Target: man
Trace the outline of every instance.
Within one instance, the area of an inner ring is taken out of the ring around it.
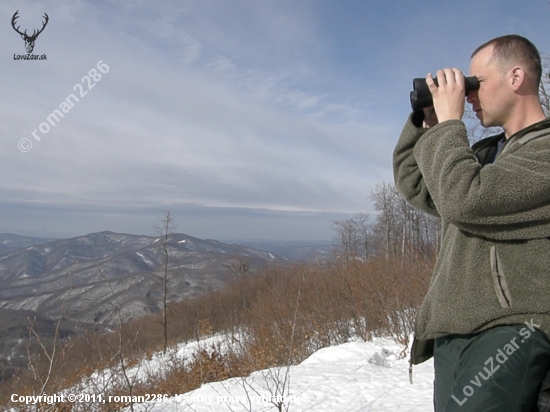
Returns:
[[[394,152],[394,172],[396,187],[413,206],[441,218],[442,230],[441,246],[428,292],[416,318],[415,339],[411,355],[411,367],[434,356],[434,404],[436,412],[535,411],[542,382],[550,365],[550,204],[550,119],[546,119],[538,98],[538,89],[542,72],[539,52],[530,41],[515,34],[490,40],[472,54],[470,75],[479,78],[479,90],[469,92],[467,99],[483,126],[502,126],[504,133],[482,140],[470,148],[465,125],[461,120],[464,113],[464,76],[458,68],[437,71],[438,88],[429,73],[426,80],[433,97],[435,115],[429,110],[411,113]]]

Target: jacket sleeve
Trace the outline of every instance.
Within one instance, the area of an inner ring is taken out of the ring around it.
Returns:
[[[422,113],[412,113],[409,117],[404,127],[393,153],[393,165],[394,179],[396,188],[406,201],[418,209],[429,214],[439,217],[438,212],[433,202],[418,165],[413,151],[416,143],[427,129],[416,126],[422,122]]]
[[[496,240],[520,240],[550,237],[550,133],[546,132],[537,137],[517,142],[512,140],[494,163],[482,167],[470,147],[464,123],[458,120],[449,120],[433,127],[421,135],[412,149],[425,185],[441,217],[466,232]]]

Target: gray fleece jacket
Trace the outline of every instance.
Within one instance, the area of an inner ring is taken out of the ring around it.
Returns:
[[[442,226],[441,246],[428,292],[416,318],[415,337],[421,342],[412,353],[412,363],[417,364],[431,357],[429,341],[443,335],[477,333],[497,325],[532,323],[550,337],[550,118],[512,135],[495,161],[485,165],[476,154],[476,145],[470,148],[464,123],[458,120],[447,121],[429,129],[421,128],[422,114],[411,114],[404,128],[394,152],[393,164],[396,187],[405,199],[419,209],[441,218]]]

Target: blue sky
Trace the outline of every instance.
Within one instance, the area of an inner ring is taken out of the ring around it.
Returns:
[[[305,0],[301,1],[15,1],[7,0],[1,5],[0,46],[2,85],[0,137],[0,231],[35,236],[69,237],[103,230],[150,235],[167,209],[172,212],[178,231],[199,237],[226,240],[331,240],[333,221],[348,218],[359,212],[373,213],[368,194],[378,184],[392,181],[391,152],[410,108],[408,98],[412,79],[451,65],[468,71],[470,53],[482,43],[501,34],[516,33],[530,38],[544,55],[550,53],[550,4],[545,0],[533,0],[520,4],[508,0],[412,1]],[[15,11],[19,10],[18,26],[29,31],[40,28],[46,12],[50,22],[36,40],[34,54],[47,56],[47,61],[14,60],[14,55],[25,55],[24,42],[9,24]],[[79,96],[81,90],[88,93],[56,120],[48,117],[72,94]],[[85,78],[102,61],[110,71],[90,79]]]

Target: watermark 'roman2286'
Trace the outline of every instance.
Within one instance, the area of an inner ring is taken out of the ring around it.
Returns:
[[[89,70],[88,74],[81,79],[82,84],[78,83],[72,88],[75,91],[79,90],[79,98],[76,94],[72,93],[64,100],[60,104],[58,109],[56,109],[46,117],[46,121],[41,123],[31,134],[36,141],[40,141],[39,131],[43,135],[47,134],[53,126],[60,122],[65,115],[100,81],[102,77],[101,73],[106,74],[109,70],[109,66],[101,60],[97,64],[97,69],[93,68]],[[29,138],[24,138],[19,141],[18,146],[22,152],[28,152],[32,147],[32,142]],[[87,86],[87,90],[85,90],[85,86]]]

